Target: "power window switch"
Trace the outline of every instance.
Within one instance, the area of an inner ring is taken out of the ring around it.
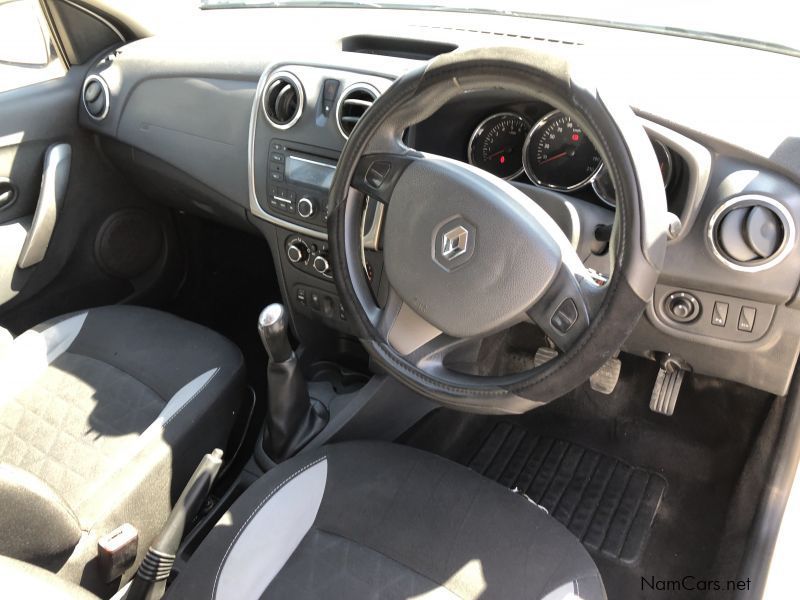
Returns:
[[[756,316],[756,308],[753,307],[743,306],[740,312],[738,323],[738,330],[744,332],[752,332]]]
[[[729,308],[729,304],[724,302],[715,302],[713,309],[711,321],[712,325],[720,327],[725,327],[727,321],[727,317]]]

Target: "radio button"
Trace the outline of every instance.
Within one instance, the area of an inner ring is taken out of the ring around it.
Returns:
[[[270,179],[273,181],[279,182],[283,182],[284,178],[283,173],[274,172],[270,172]]]
[[[283,163],[284,161],[284,155],[278,152],[272,152],[270,155],[270,160],[273,162],[279,163]]]
[[[298,201],[297,206],[297,211],[299,215],[304,218],[308,218],[312,216],[315,212],[316,207],[314,202],[311,198],[303,197]]]

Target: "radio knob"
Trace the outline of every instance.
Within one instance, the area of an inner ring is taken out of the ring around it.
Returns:
[[[297,211],[299,215],[303,218],[308,218],[312,216],[315,212],[315,205],[314,201],[306,197],[302,197],[298,202],[297,207]]]
[[[308,245],[303,240],[295,240],[288,245],[287,250],[287,256],[290,262],[293,263],[306,262],[308,259],[310,254]]]
[[[330,267],[329,263],[326,256],[320,254],[315,257],[313,263],[313,268],[321,274],[328,274]]]

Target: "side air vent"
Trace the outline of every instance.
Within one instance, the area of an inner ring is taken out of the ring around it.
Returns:
[[[337,124],[342,135],[347,139],[354,129],[357,123],[378,97],[379,93],[376,88],[370,85],[362,83],[358,83],[350,86],[343,91],[337,106]]]
[[[795,238],[795,226],[793,217],[783,205],[769,197],[757,195],[746,195],[733,198],[722,205],[715,211],[709,223],[708,237],[716,256],[729,267],[739,271],[759,271],[767,269],[779,263],[793,249]]]
[[[99,75],[89,75],[85,80],[82,91],[82,100],[84,108],[91,118],[99,121],[105,118],[108,113],[110,102],[110,93],[106,82]]]
[[[298,79],[293,74],[286,72],[277,72],[268,79],[262,98],[262,108],[267,121],[275,128],[284,130],[293,126],[299,119],[303,111],[304,99],[303,89]]]

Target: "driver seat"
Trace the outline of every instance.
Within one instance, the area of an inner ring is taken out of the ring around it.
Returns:
[[[168,590],[167,598],[210,598],[217,600],[352,598],[411,599],[454,599],[527,598],[533,600],[603,600],[607,597],[596,566],[579,541],[562,525],[533,503],[472,471],[440,457],[407,447],[379,442],[349,442],[330,446],[298,456],[274,468],[249,488],[218,523]]]

